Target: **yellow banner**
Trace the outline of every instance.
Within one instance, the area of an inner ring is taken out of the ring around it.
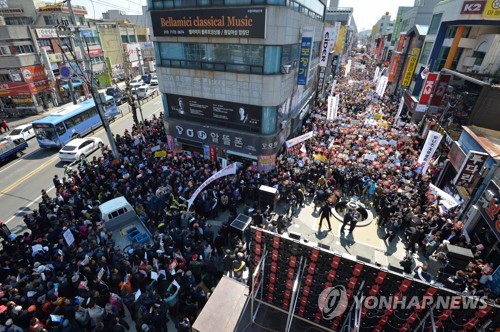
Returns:
[[[322,155],[314,155],[314,159],[316,160],[320,160],[322,162],[326,162],[327,158],[326,160],[326,156]]]
[[[167,153],[166,151],[156,151],[154,155],[157,158],[166,157]]]
[[[500,1],[496,0],[488,0],[483,11],[482,16],[486,18],[499,18],[500,16]]]
[[[338,38],[337,37],[337,41],[334,47],[334,51],[338,54],[341,52],[344,41],[345,30],[345,26],[341,26]],[[339,60],[340,62],[340,59]]]
[[[409,60],[404,77],[404,78],[401,85],[404,87],[408,87],[412,81],[413,75],[416,65],[418,61],[418,56],[420,52],[420,48],[413,48]]]

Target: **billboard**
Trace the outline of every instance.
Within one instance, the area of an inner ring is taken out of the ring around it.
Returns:
[[[400,57],[399,56],[398,54],[394,54],[394,55],[392,58],[392,59],[389,70],[388,81],[390,83],[392,83],[394,79],[399,62]]]
[[[186,37],[217,37],[240,38],[265,38],[266,13],[266,9],[262,7],[254,8],[221,8],[213,9],[203,8],[203,10],[196,9],[192,10],[188,9],[184,10],[159,10],[151,11],[151,17],[154,36],[159,37],[167,36]]]
[[[487,0],[485,7],[482,13],[482,17],[487,18],[496,18],[496,19],[500,18],[500,4],[498,0]]]
[[[261,118],[261,113],[262,107],[245,104],[214,100],[185,96],[171,94],[166,95],[171,117],[193,121],[217,124],[224,123],[228,124],[235,128],[256,128],[260,132]]]
[[[332,26],[328,26],[330,27],[325,27],[323,33],[323,41],[321,45],[320,62],[321,63],[319,63],[321,67],[325,67],[327,66],[328,58],[329,54],[332,49],[334,40],[334,32],[335,28]]]
[[[305,27],[302,36],[301,44],[299,61],[298,70],[297,85],[307,85],[309,68],[309,62],[310,64],[313,43],[314,27]]]

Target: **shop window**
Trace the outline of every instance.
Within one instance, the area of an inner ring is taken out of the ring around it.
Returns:
[[[9,82],[11,81],[10,76],[9,74],[0,74],[0,82],[5,83],[5,82]]]
[[[277,121],[277,107],[263,107],[262,112],[262,134],[271,134],[275,132],[276,131]]]
[[[433,46],[433,42],[426,42],[424,45],[421,57],[419,63],[423,64],[427,64],[427,62],[429,58]]]
[[[44,19],[45,25],[54,26],[56,25],[56,23],[53,16],[47,15],[49,16],[44,16]]]
[[[11,55],[11,51],[10,51],[9,47],[5,46],[0,46],[0,55]]]
[[[25,54],[34,53],[34,47],[31,45],[22,45],[18,46],[15,46],[18,55],[19,54]]]

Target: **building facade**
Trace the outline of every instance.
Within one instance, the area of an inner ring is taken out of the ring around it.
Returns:
[[[166,127],[171,148],[180,149],[202,154],[213,159],[222,158],[251,160],[263,170],[274,164],[275,157],[288,137],[301,131],[302,121],[306,115],[316,89],[320,49],[322,39],[325,5],[320,1],[259,1],[254,5],[236,6],[233,2],[211,1],[203,8],[192,6],[177,9],[178,2],[149,0],[148,4],[151,21],[151,34],[155,45],[157,72],[164,103]]]

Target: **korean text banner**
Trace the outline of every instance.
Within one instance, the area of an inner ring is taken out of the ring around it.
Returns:
[[[193,37],[208,36],[234,38],[265,38],[266,9],[261,7],[254,8],[226,8],[195,10],[176,10],[178,11],[167,10],[151,11],[151,17],[154,36],[174,36]]]
[[[416,65],[418,61],[418,57],[420,53],[420,49],[418,48],[413,48],[407,65],[402,84],[401,85],[405,87],[408,87],[411,83]]]
[[[313,137],[314,136],[314,132],[312,131],[309,132],[304,134],[297,137],[291,139],[285,142],[287,148],[290,148],[307,140]]]
[[[327,66],[329,54],[333,46],[334,38],[334,32],[335,28],[333,26],[329,26],[324,28],[323,37],[323,41],[321,45],[320,62],[320,67],[325,67]]]
[[[418,159],[418,162],[422,169],[421,174],[425,174],[430,163],[432,157],[440,143],[442,136],[440,133],[430,130],[420,155]]]
[[[237,168],[236,162],[227,166],[216,173],[214,174],[209,178],[199,187],[196,190],[188,201],[188,210],[194,202],[196,198],[199,194],[202,191],[211,183],[219,178],[230,175],[232,175],[236,174]]]
[[[312,37],[303,37],[302,39],[300,51],[300,56],[298,69],[298,73],[297,84],[300,85],[306,85],[308,78],[309,65],[312,49]]]
[[[195,121],[200,121],[205,123],[220,124],[220,122],[229,123],[236,129],[255,128],[260,129],[261,117],[261,107],[258,106],[206,99],[179,95],[167,94],[166,96],[169,107],[170,117]]]

